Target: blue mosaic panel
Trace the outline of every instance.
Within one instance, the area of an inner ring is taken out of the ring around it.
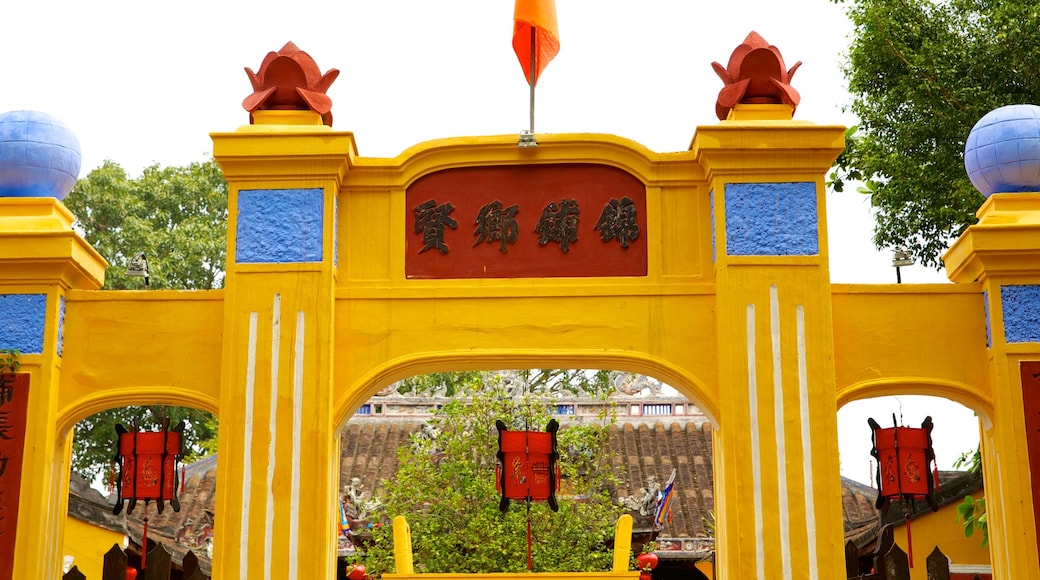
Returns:
[[[57,353],[59,357],[63,356],[63,341],[64,325],[66,313],[66,302],[64,296],[59,296],[59,309],[58,332]]]
[[[988,290],[984,290],[984,307],[986,327],[986,342],[987,348],[992,348],[992,325],[990,315],[990,311]]]
[[[1040,342],[1040,285],[1002,285],[1000,289],[1003,315],[1005,342],[1012,343]]]
[[[725,185],[726,241],[726,255],[780,256],[819,255],[818,215],[816,195],[816,186],[814,182],[792,182],[788,183],[730,183]]]
[[[0,294],[0,348],[17,350],[24,354],[42,354],[46,313],[47,298],[45,294]]]
[[[319,262],[323,260],[323,235],[324,197],[322,188],[309,189],[261,190],[241,190],[238,196],[238,214],[236,232],[236,263],[274,263]]]

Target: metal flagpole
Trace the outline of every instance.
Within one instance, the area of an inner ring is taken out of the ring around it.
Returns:
[[[537,147],[537,142],[534,135],[534,119],[535,113],[534,108],[537,64],[536,41],[536,34],[535,25],[530,26],[530,59],[529,64],[530,70],[529,75],[530,107],[530,129],[521,131],[518,143],[518,147]]]
[[[530,67],[530,133],[534,135],[535,103],[535,93],[537,65],[536,58],[536,26],[530,26],[530,42],[531,46]]]

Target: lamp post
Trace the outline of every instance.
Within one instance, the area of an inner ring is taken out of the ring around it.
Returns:
[[[897,276],[897,284],[901,284],[901,276],[900,267],[905,266],[910,266],[914,264],[914,262],[909,252],[900,247],[893,248],[893,258],[892,265],[895,267]]]

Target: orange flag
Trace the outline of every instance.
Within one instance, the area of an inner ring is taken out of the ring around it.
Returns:
[[[514,14],[514,32],[512,44],[523,70],[526,80],[532,85],[536,83],[542,71],[559,51],[559,37],[555,5],[555,0],[516,0]],[[534,44],[534,81],[532,84],[532,40]]]

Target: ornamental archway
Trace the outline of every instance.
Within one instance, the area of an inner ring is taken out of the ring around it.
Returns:
[[[72,217],[56,198],[0,198],[0,301],[0,319],[19,327],[1,346],[20,349],[29,381],[23,449],[31,449],[21,469],[13,569],[18,577],[56,579],[62,530],[59,506],[67,489],[63,426],[99,403],[154,385],[221,416],[214,571],[218,578],[237,578],[269,570],[273,577],[330,578],[334,559],[335,426],[378,387],[394,378],[434,370],[599,365],[652,374],[674,385],[712,417],[716,428],[715,467],[720,577],[781,578],[806,569],[813,578],[843,574],[835,412],[838,402],[923,376],[934,385],[955,385],[964,397],[992,407],[985,439],[987,493],[1033,506],[1029,466],[1000,455],[1027,445],[1022,420],[1032,379],[1019,372],[1040,356],[1029,312],[1040,276],[1035,267],[1036,194],[994,195],[980,213],[982,220],[946,256],[955,286],[830,285],[823,176],[843,147],[844,128],[792,121],[793,104],[736,104],[720,123],[698,128],[688,151],[660,154],[620,137],[605,135],[538,135],[538,147],[518,147],[516,135],[456,138],[420,144],[393,160],[360,157],[352,134],[333,130],[312,110],[254,110],[252,125],[213,135],[214,153],[230,184],[226,289],[212,292],[101,292],[105,263],[71,228]],[[1012,509],[997,501],[990,520],[996,577],[1036,578],[1036,525],[1031,509]]]

